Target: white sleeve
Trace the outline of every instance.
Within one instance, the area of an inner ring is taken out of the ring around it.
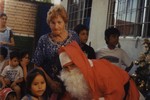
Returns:
[[[124,66],[129,67],[131,65],[132,61],[130,57],[128,55],[123,49],[122,52],[122,61],[123,65],[126,65]]]
[[[101,51],[99,50],[97,51],[96,52],[96,59],[100,59],[101,57]]]

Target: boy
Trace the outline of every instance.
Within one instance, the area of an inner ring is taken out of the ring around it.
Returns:
[[[2,76],[4,80],[6,85],[9,86],[16,92],[17,96],[17,100],[20,100],[20,95],[21,97],[20,91],[21,93],[21,87],[20,89],[19,82],[20,84],[23,80],[23,73],[22,69],[19,65],[19,53],[15,51],[14,51],[10,53],[10,56],[9,65],[5,67],[1,74],[1,76]]]
[[[96,58],[100,59],[103,58],[108,60],[114,64],[118,66],[127,71],[129,71],[133,65],[131,64],[133,64],[132,61],[126,52],[122,49],[117,47],[118,44],[119,46],[119,40],[120,32],[117,28],[111,27],[105,30],[105,39],[107,46],[106,48],[103,48],[97,51],[96,54]]]
[[[81,47],[82,51],[86,54],[89,59],[95,59],[96,57],[94,49],[90,46],[89,47],[86,43],[88,39],[89,34],[89,30],[85,25],[81,24],[77,25],[74,29],[74,30],[78,35],[81,43]]]

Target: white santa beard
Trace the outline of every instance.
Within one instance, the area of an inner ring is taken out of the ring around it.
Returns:
[[[91,100],[91,95],[89,93],[89,88],[85,80],[83,75],[78,68],[76,68],[72,69],[70,72],[63,70],[61,72],[61,73],[60,77],[63,82],[64,80],[64,84],[66,87],[66,89],[72,96],[73,97],[77,98],[79,100]]]

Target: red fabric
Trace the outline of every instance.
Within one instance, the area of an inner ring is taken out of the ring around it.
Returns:
[[[124,84],[128,82],[129,78],[129,77],[128,73],[118,67],[103,59],[99,60],[92,60],[94,66],[93,67],[91,66],[90,65],[87,58],[80,48],[78,44],[75,41],[71,43],[64,47],[60,48],[60,51],[66,51],[66,52],[72,60],[77,66],[83,74],[87,82],[90,87],[91,91],[91,95],[92,94],[94,99],[97,100],[98,100],[99,97],[105,97],[105,100],[123,100],[124,94],[125,96],[124,88]],[[126,100],[139,100],[139,94],[137,89],[133,81],[131,79],[130,82],[130,89],[129,94],[127,98],[129,98]]]
[[[10,92],[12,92],[14,91],[10,88],[4,88],[4,89],[0,91],[0,100],[5,100],[7,96]]]

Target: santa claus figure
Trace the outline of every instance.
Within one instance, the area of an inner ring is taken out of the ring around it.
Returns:
[[[76,42],[72,42],[66,46],[60,48],[60,56],[59,54],[60,62],[61,64],[63,69],[61,72],[60,77],[66,87],[66,91],[69,92],[69,93],[73,99],[78,100],[104,100],[139,100],[139,93],[133,81],[128,74],[128,73],[123,70],[115,65],[112,64],[108,61],[104,59],[96,60],[92,60],[88,59],[82,51],[79,46]]]

